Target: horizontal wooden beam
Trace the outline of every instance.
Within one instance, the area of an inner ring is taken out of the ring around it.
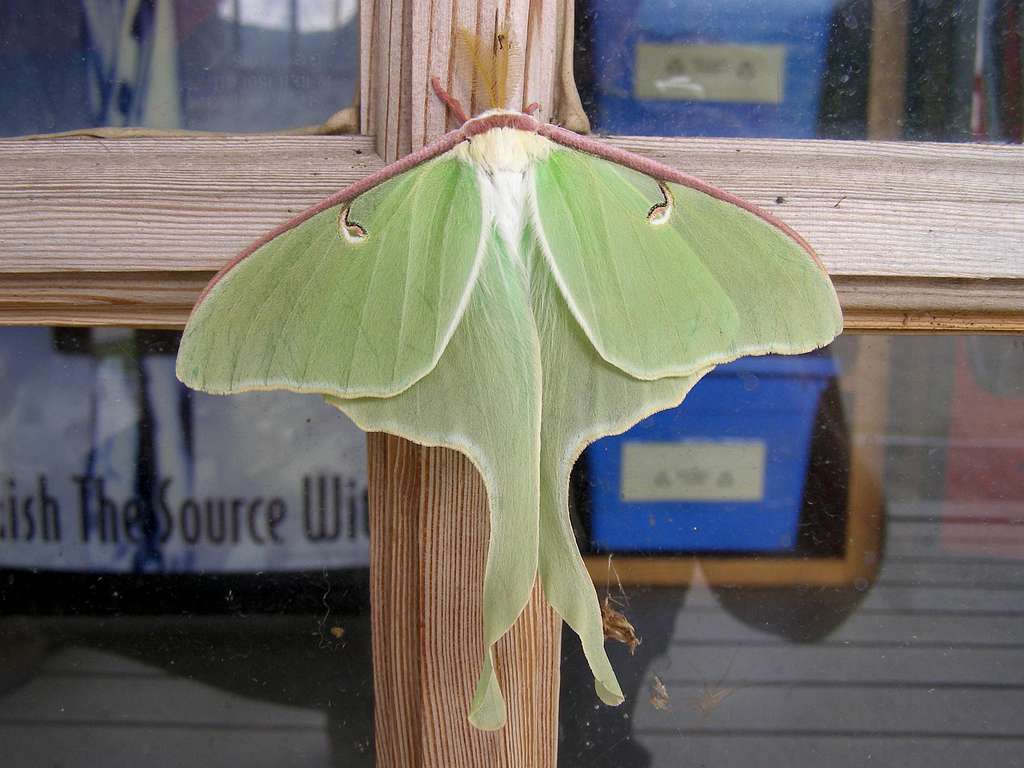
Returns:
[[[175,329],[182,328],[197,297],[214,272],[96,272],[0,273],[0,325],[53,325],[86,326],[111,325]],[[835,279],[848,330],[898,332],[1024,332],[1024,280],[996,280],[925,278],[853,278],[840,276]]]
[[[244,138],[0,140],[0,324],[102,324],[179,327],[207,278],[251,240],[310,204],[382,166],[370,137],[253,137]],[[754,201],[794,226],[816,247],[837,282],[850,330],[1024,331],[1024,147],[905,143],[609,137],[608,142],[658,159]]]

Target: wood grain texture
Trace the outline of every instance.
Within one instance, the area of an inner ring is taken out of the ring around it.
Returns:
[[[905,105],[909,3],[905,0],[872,0],[872,31],[869,76],[869,94],[867,124],[867,137],[877,140],[893,140],[902,137]]]
[[[0,269],[5,272],[142,271],[207,271],[219,268],[259,234],[382,165],[367,137],[254,138],[221,139],[0,141]],[[647,137],[606,137],[609,144],[643,154],[697,176],[752,201],[791,224],[816,247],[833,276],[1024,279],[1024,146],[786,140],[721,140]]]
[[[0,301],[0,322],[26,324],[104,324],[173,327],[182,325],[204,281],[260,233],[382,165],[369,137],[241,137],[180,139],[0,141]],[[1008,146],[865,142],[738,140],[608,137],[609,143],[647,155],[751,199],[794,226],[816,247],[835,279],[851,330],[1024,331],[1024,148]]]
[[[471,463],[459,453],[445,449],[423,447],[391,435],[371,433],[368,442],[368,482],[371,510],[371,586],[374,638],[375,720],[377,766],[468,767],[494,766],[524,768],[554,765],[557,739],[558,673],[561,622],[536,588],[522,617],[496,647],[497,672],[509,706],[509,721],[504,729],[488,733],[469,726],[466,716],[478,674],[483,645],[482,620],[482,585],[489,527],[486,489]]]
[[[739,141],[643,138],[617,138],[611,143],[650,156],[703,178],[753,202],[791,224],[818,250],[831,274],[838,276],[969,278],[1024,278],[1024,148],[1017,146],[963,145],[928,143],[814,141]]]
[[[194,303],[215,271],[179,272],[66,272],[0,273],[0,325],[112,326],[182,329]],[[835,277],[837,291],[844,311],[846,331],[1007,333],[1024,331],[1024,281],[1013,280]]]
[[[482,732],[469,725],[467,715],[483,657],[483,578],[490,532],[486,489],[471,463],[457,451],[419,446],[396,437],[373,433],[368,443],[371,532],[371,599],[374,646],[376,764],[385,768],[435,767],[440,768],[553,768],[556,760],[561,620],[547,605],[536,586],[523,615],[495,648],[496,670],[509,708],[507,725],[495,732]],[[537,88],[550,87],[553,59],[549,50],[534,52],[535,45],[553,34],[555,0],[439,0],[363,0],[361,24],[373,40],[363,50],[363,125],[376,133],[376,150],[382,159],[391,161],[440,136],[450,125],[440,102],[428,89],[429,76],[436,75],[471,109],[474,93],[466,59],[452,54],[457,27],[466,27],[488,42],[505,25],[526,54],[513,60],[510,105],[517,105]]]
[[[429,80],[435,75],[471,115],[493,107],[479,86],[470,58],[460,46],[457,30],[465,29],[489,45],[499,31],[510,35],[514,52],[510,66],[507,108],[520,109],[532,102],[540,103],[539,117],[560,120],[579,131],[587,126],[572,79],[573,3],[559,0],[390,0],[386,3],[361,0],[363,82],[360,123],[364,132],[375,135],[378,154],[390,163],[456,125],[430,89]]]
[[[230,139],[208,138],[104,140],[86,138],[0,141],[0,268],[4,272],[157,271],[208,271],[218,269],[260,232],[269,230],[299,211],[382,166],[369,137],[345,137],[338,141],[297,137],[277,138],[237,136]]]

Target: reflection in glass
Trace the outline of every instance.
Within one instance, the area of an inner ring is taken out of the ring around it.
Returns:
[[[809,367],[722,370],[665,420],[595,444],[574,477],[574,515],[600,598],[625,617],[642,641],[632,656],[624,644],[608,644],[628,701],[619,709],[600,706],[574,636],[563,643],[559,764],[568,766],[793,765],[819,760],[857,766],[879,755],[951,766],[977,761],[1011,765],[1022,738],[1014,713],[1024,704],[1019,599],[1024,541],[1019,534],[1024,477],[1024,343],[1019,337],[845,335]],[[242,754],[248,764],[371,765],[372,688],[365,531],[365,449],[362,434],[315,398],[279,393],[220,399],[187,393],[173,378],[174,333],[95,330],[6,329],[0,332],[0,367],[5,385],[0,506],[0,727],[7,766],[129,764],[147,754],[211,765]],[[740,455],[749,484],[715,446],[764,441],[763,452]],[[771,477],[784,472],[804,447],[796,493]],[[600,529],[616,499],[632,526]],[[785,409],[793,387],[811,393],[806,414]],[[735,524],[745,506],[775,521],[760,527]],[[285,513],[276,524],[266,507],[276,497]],[[693,536],[708,521],[716,504],[713,536]],[[627,456],[638,445],[656,446],[655,454]],[[666,486],[656,479],[682,465]],[[233,529],[232,503],[244,498]],[[792,519],[771,508],[788,504]]]
[[[61,131],[98,126],[143,126],[152,128],[260,132],[318,124],[353,101],[358,75],[358,26],[356,0],[201,0],[140,2],[136,0],[85,0],[74,2],[12,0],[0,4],[0,136]]]
[[[369,554],[364,434],[316,398],[261,393],[232,399],[192,394],[173,378],[176,333],[102,329],[7,328],[0,331],[0,364],[6,408],[0,426],[0,731],[5,766],[71,765],[221,765],[372,765],[372,681],[367,569]]]
[[[1021,3],[973,1],[873,3],[869,0],[812,0],[760,2],[749,0],[643,0],[625,5],[614,0],[588,0],[578,6],[578,45],[575,63],[582,99],[596,131],[637,135],[804,138],[903,138],[920,140],[1020,142],[1022,134]]]
[[[1024,491],[1024,343],[1019,337],[846,336],[831,347],[839,368],[836,407],[821,399],[813,433],[820,439],[810,452],[829,458],[808,463],[799,527],[810,521],[808,501],[830,485],[846,482],[843,495],[827,501],[815,525],[832,520],[837,548],[829,555],[801,552],[666,553],[653,546],[641,558],[627,548],[593,547],[591,566],[602,600],[607,595],[643,639],[634,656],[618,643],[609,648],[628,699],[620,710],[594,707],[586,687],[586,670],[575,643],[565,637],[561,713],[561,764],[611,766],[866,764],[1012,764],[1024,738],[1015,714],[1024,703],[1024,681],[1020,674],[1024,636],[1019,597],[1024,572],[1021,503]],[[576,496],[582,521],[604,476],[586,478]],[[829,428],[821,408],[838,407],[845,430]],[[688,501],[679,502],[674,523],[686,535]],[[839,439],[847,449],[829,452],[824,446]]]

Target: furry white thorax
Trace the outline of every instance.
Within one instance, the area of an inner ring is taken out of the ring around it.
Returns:
[[[505,244],[507,252],[518,261],[522,262],[521,249],[522,234],[526,223],[527,212],[531,204],[527,196],[532,192],[532,185],[528,184],[523,172],[500,170],[490,174],[478,173],[485,215],[490,215],[494,225]]]
[[[459,157],[488,173],[499,171],[525,172],[532,162],[545,158],[552,148],[553,144],[550,140],[533,132],[512,128],[498,127],[475,135],[458,145],[455,150]]]
[[[535,161],[545,158],[554,146],[550,140],[531,132],[510,128],[494,128],[472,137],[458,146],[456,151],[462,159],[476,167],[485,219],[492,222],[505,244],[507,253],[521,263],[521,240],[532,205],[530,198],[534,186],[528,178],[529,171]]]

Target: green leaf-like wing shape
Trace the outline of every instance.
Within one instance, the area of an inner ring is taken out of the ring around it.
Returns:
[[[650,413],[678,404],[702,374],[647,382],[627,375],[600,357],[571,315],[534,238],[525,237],[517,254],[510,253],[496,232],[491,237],[480,276],[464,318],[435,369],[403,393],[390,398],[328,399],[364,429],[391,432],[423,444],[447,446],[464,452],[480,470],[488,490],[491,530],[484,580],[484,633],[486,645],[481,675],[470,710],[471,723],[491,730],[505,723],[505,706],[493,668],[493,644],[510,628],[526,604],[538,569],[547,600],[580,636],[595,677],[598,696],[608,704],[621,704],[622,694],[604,650],[604,636],[598,598],[575,541],[568,515],[569,475],[579,453],[595,438],[623,431]]]
[[[327,399],[366,430],[391,432],[423,444],[450,447],[465,453],[480,471],[487,487],[491,528],[484,578],[484,635],[486,647],[481,675],[470,710],[470,720],[480,728],[495,729],[505,722],[505,708],[493,664],[493,645],[512,625],[527,603],[537,572],[541,397],[540,347],[530,308],[528,275],[521,261],[510,257],[500,239],[492,231],[479,278],[464,317],[435,370],[404,392],[389,398]]]
[[[806,352],[828,343],[842,328],[841,312],[828,276],[803,247],[777,227],[741,207],[689,186],[665,183],[616,163],[571,149],[558,148],[536,165],[534,218],[556,279],[574,314],[600,355],[621,369],[643,380],[690,374],[743,355]]]
[[[505,706],[494,671],[493,644],[510,628],[527,602],[538,571],[547,600],[580,636],[602,700],[615,705],[623,698],[603,648],[603,628],[597,596],[577,548],[568,514],[568,481],[573,464],[587,443],[625,430],[649,414],[676,405],[711,366],[747,354],[808,351],[830,342],[842,325],[832,284],[799,237],[742,204],[662,167],[661,180],[598,156],[607,153],[592,143],[590,155],[521,131],[465,134],[464,143],[359,195],[349,204],[330,207],[267,239],[214,282],[192,315],[179,351],[178,376],[189,385],[215,393],[274,388],[319,392],[365,429],[392,432],[424,444],[448,446],[466,454],[481,472],[488,490],[491,530],[483,585],[485,653],[469,719],[480,728],[496,728],[505,722]],[[624,159],[640,168],[658,170],[640,159]]]
[[[652,381],[638,380],[603,360],[570,313],[535,240],[525,246],[533,251],[531,293],[542,349],[543,393],[541,450],[540,577],[546,599],[580,637],[587,660],[594,671],[596,691],[603,702],[614,705],[622,702],[622,694],[605,652],[602,619],[596,591],[577,546],[568,511],[570,473],[580,453],[590,443],[603,436],[620,433],[652,413],[677,405],[707,370],[685,377],[670,377]]]
[[[342,397],[390,395],[402,391],[434,367],[465,311],[483,255],[481,198],[473,168],[447,154],[386,181],[345,205],[328,208],[269,240],[222,272],[211,284],[193,312],[181,344],[177,364],[177,376],[191,387],[214,393],[278,389],[329,394]],[[346,220],[351,226],[346,238]]]

